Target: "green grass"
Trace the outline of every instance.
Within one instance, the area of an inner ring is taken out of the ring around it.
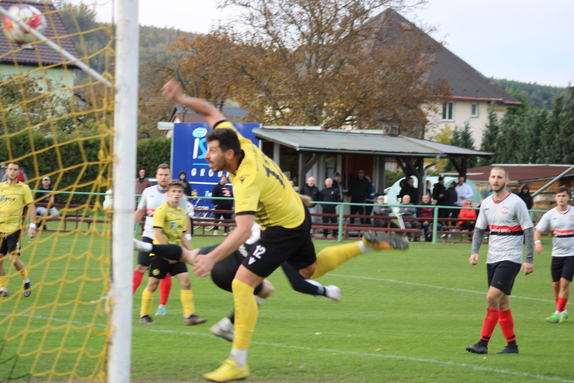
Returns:
[[[320,279],[321,284],[337,284],[343,290],[343,300],[338,303],[293,292],[281,271],[276,272],[269,278],[278,290],[261,309],[249,354],[250,382],[518,382],[574,382],[571,360],[573,320],[562,324],[548,324],[544,320],[554,309],[549,272],[549,238],[544,238],[546,254],[535,255],[535,272],[529,276],[519,275],[514,288],[512,304],[520,355],[497,355],[493,353],[506,345],[498,327],[493,335],[488,356],[466,353],[465,347],[478,341],[485,312],[486,275],[484,262],[487,246],[483,244],[479,266],[469,266],[470,244],[414,243],[407,252],[392,251],[366,254],[353,259]],[[134,298],[133,319],[132,381],[202,381],[201,374],[216,368],[228,355],[231,344],[209,334],[209,327],[228,313],[232,306],[232,295],[217,288],[209,278],[192,277],[197,313],[210,320],[206,325],[187,327],[183,325],[179,291],[175,279],[166,317],[155,317],[156,325],[143,325],[138,322],[142,285]],[[91,323],[96,310],[76,310],[73,319],[78,325]],[[69,308],[65,306],[41,314],[55,319],[70,320]],[[67,272],[80,276],[86,268],[70,266],[84,265],[85,259],[78,257],[71,262]],[[193,241],[196,247],[220,242],[222,238],[195,237]],[[70,345],[83,344],[87,335],[78,329],[78,336],[68,335]],[[0,322],[16,303],[11,300],[0,305]],[[87,283],[83,294],[97,296],[102,287]],[[34,291],[38,296],[35,305],[48,304],[51,295]],[[333,241],[316,241],[317,249],[337,244]],[[20,282],[12,277],[10,284],[11,291],[16,292]],[[4,365],[1,361],[8,355],[6,349],[0,355],[0,381]],[[77,299],[78,291],[68,292],[72,299]],[[100,341],[95,338],[86,344],[98,345]],[[49,343],[58,345],[57,334]],[[44,277],[49,280],[55,276],[48,272]],[[17,328],[17,320],[13,320],[10,328]],[[34,270],[35,276],[42,271],[40,267]],[[154,310],[159,299],[156,292]],[[19,307],[28,302],[21,299]],[[97,322],[105,320],[96,315]],[[102,332],[104,326],[94,327]]]

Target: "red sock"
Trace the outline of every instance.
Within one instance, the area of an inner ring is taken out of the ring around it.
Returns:
[[[503,336],[506,338],[507,342],[515,341],[516,339],[514,331],[514,323],[512,315],[510,308],[509,310],[503,311],[500,312],[499,321],[500,326]]]
[[[172,285],[172,276],[168,273],[165,278],[160,281],[160,305],[167,305],[167,303],[170,293]]]
[[[568,299],[566,298],[560,298],[560,297],[556,299],[557,305],[557,311],[559,311],[561,312],[565,310],[565,307],[567,303]]]
[[[495,308],[487,308],[487,314],[484,320],[482,329],[481,334],[481,340],[489,341],[491,337],[495,327],[499,320],[500,310]]]
[[[134,270],[133,277],[133,286],[132,295],[135,294],[136,291],[140,285],[142,281],[144,274],[144,273],[137,270]]]

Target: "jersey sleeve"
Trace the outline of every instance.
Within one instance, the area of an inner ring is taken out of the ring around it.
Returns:
[[[145,190],[143,191],[138,204],[138,209],[141,210],[145,211],[146,209],[146,204],[147,196],[148,192],[147,189],[143,189]]]
[[[485,202],[483,202],[480,208],[480,209],[475,226],[476,227],[480,229],[485,230],[487,227],[488,223],[486,219],[486,214],[484,211]]]
[[[248,214],[255,214],[258,209],[258,203],[260,195],[260,191],[255,182],[255,177],[250,177],[246,175],[238,175],[239,182],[236,182],[234,189],[235,193],[235,215]]]
[[[537,222],[536,229],[539,230],[541,232],[546,232],[548,228],[549,223],[549,219],[550,213],[552,210],[550,210],[543,215],[538,223]]]
[[[224,128],[225,128],[234,130],[237,134],[240,140],[245,139],[233,125],[232,123],[226,120],[216,123],[213,129]]]
[[[520,225],[523,230],[525,229],[532,228],[533,226],[526,204],[517,196],[515,197],[518,199],[516,216]]]

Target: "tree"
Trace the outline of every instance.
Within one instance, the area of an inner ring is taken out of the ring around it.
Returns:
[[[184,86],[191,94],[205,97],[216,103],[228,97],[235,99],[248,113],[248,119],[268,124],[289,125],[325,125],[332,128],[352,127],[381,129],[388,122],[398,123],[399,133],[419,137],[424,135],[425,120],[420,106],[447,94],[445,83],[429,84],[423,79],[433,65],[431,53],[438,49],[437,44],[391,8],[373,18],[382,8],[392,5],[402,6],[423,1],[358,0],[346,4],[336,0],[252,0],[226,0],[224,6],[236,6],[244,11],[239,22],[243,23],[241,27],[220,27],[204,39],[193,42],[181,40],[174,46],[178,49],[193,53],[175,69],[184,81]]]
[[[496,162],[496,154],[498,149],[498,145],[500,137],[500,128],[498,119],[494,111],[495,105],[493,101],[489,110],[488,118],[488,122],[483,132],[483,136],[480,150],[484,152],[495,153],[495,156],[490,158],[484,157],[479,160],[479,166],[484,166],[489,165]]]

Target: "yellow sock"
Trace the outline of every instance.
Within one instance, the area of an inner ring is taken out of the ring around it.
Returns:
[[[4,287],[8,287],[6,285],[6,277],[4,276],[0,276],[0,288]]]
[[[18,271],[18,272],[21,277],[24,281],[28,279],[28,273],[27,268],[24,268]]]
[[[184,317],[185,316],[195,313],[195,309],[194,305],[193,294],[192,290],[180,290],[180,298],[183,308]]]
[[[248,349],[254,328],[257,321],[258,313],[258,309],[254,295],[254,288],[236,279],[234,279],[232,283],[232,288],[235,306],[235,335],[232,347],[234,349],[246,350]]]
[[[148,291],[146,287],[142,293],[142,299],[141,303],[140,316],[146,315],[150,314],[153,301],[153,292]]]
[[[317,255],[317,259],[315,272],[311,277],[312,280],[320,277],[337,267],[348,260],[362,254],[359,247],[359,241],[352,243],[327,247],[320,251]]]

